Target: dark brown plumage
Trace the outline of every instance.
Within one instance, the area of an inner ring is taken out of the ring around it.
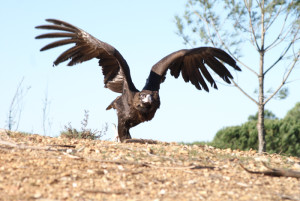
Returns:
[[[37,36],[36,39],[49,38],[65,38],[49,44],[42,48],[41,51],[68,44],[76,44],[64,52],[54,61],[54,65],[70,60],[67,66],[70,66],[95,58],[99,59],[99,65],[102,66],[102,72],[104,76],[104,81],[105,87],[117,93],[122,93],[106,108],[109,109],[113,108],[117,110],[118,120],[118,134],[121,141],[131,138],[129,131],[130,128],[135,126],[142,122],[151,120],[154,116],[156,111],[160,106],[159,91],[160,85],[165,79],[166,73],[170,68],[170,74],[177,79],[181,73],[185,82],[190,82],[199,90],[203,89],[209,91],[205,78],[213,88],[217,89],[217,85],[205,66],[208,66],[226,82],[231,83],[232,76],[225,66],[220,62],[224,62],[239,71],[241,70],[236,64],[235,60],[230,57],[227,53],[220,49],[211,47],[202,47],[191,49],[183,49],[170,54],[162,59],[152,67],[145,86],[142,91],[137,90],[132,81],[129,67],[126,61],[118,51],[110,45],[97,39],[86,32],[68,23],[59,20],[51,19],[45,20],[53,24],[39,26],[35,27],[39,29],[57,30],[62,32],[49,33]]]

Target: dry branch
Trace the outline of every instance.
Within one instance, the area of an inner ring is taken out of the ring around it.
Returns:
[[[119,195],[126,194],[126,191],[110,191],[100,190],[96,189],[98,190],[84,190],[85,193],[89,193],[98,194],[98,193],[101,194],[114,194]]]
[[[263,171],[253,171],[246,168],[240,163],[240,165],[243,169],[249,173],[254,174],[261,174],[269,176],[278,177],[289,177],[300,178],[300,172],[288,169],[278,169],[272,168],[265,163],[263,161],[262,164],[269,170]]]
[[[148,144],[157,144],[162,143],[162,142],[154,140],[148,139],[128,139],[124,140],[124,143],[133,143]]]

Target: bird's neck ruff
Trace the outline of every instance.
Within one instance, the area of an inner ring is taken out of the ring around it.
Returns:
[[[161,76],[156,73],[152,71],[151,71],[149,76],[143,89],[143,90],[158,91],[159,91],[161,80],[162,76]]]

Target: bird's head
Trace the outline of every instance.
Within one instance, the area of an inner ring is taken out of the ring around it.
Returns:
[[[146,112],[145,113],[152,111],[154,109],[158,109],[160,104],[159,96],[158,91],[142,90],[142,91],[135,94],[134,99],[134,103],[133,103],[136,109],[142,112]]]

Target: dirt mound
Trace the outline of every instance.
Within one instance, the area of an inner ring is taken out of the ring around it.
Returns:
[[[263,171],[267,169],[262,164],[262,160],[269,166],[284,169],[299,169],[300,158],[271,154],[260,155],[253,151],[222,150],[207,146],[190,146],[173,143],[143,144],[133,143],[117,143],[113,142],[44,137],[37,135],[23,135],[15,133],[8,135],[3,131],[0,135],[0,200],[97,200],[286,200],[300,200],[300,179],[291,177],[275,177],[262,174],[252,174],[245,171],[240,165],[241,162],[248,170]]]

